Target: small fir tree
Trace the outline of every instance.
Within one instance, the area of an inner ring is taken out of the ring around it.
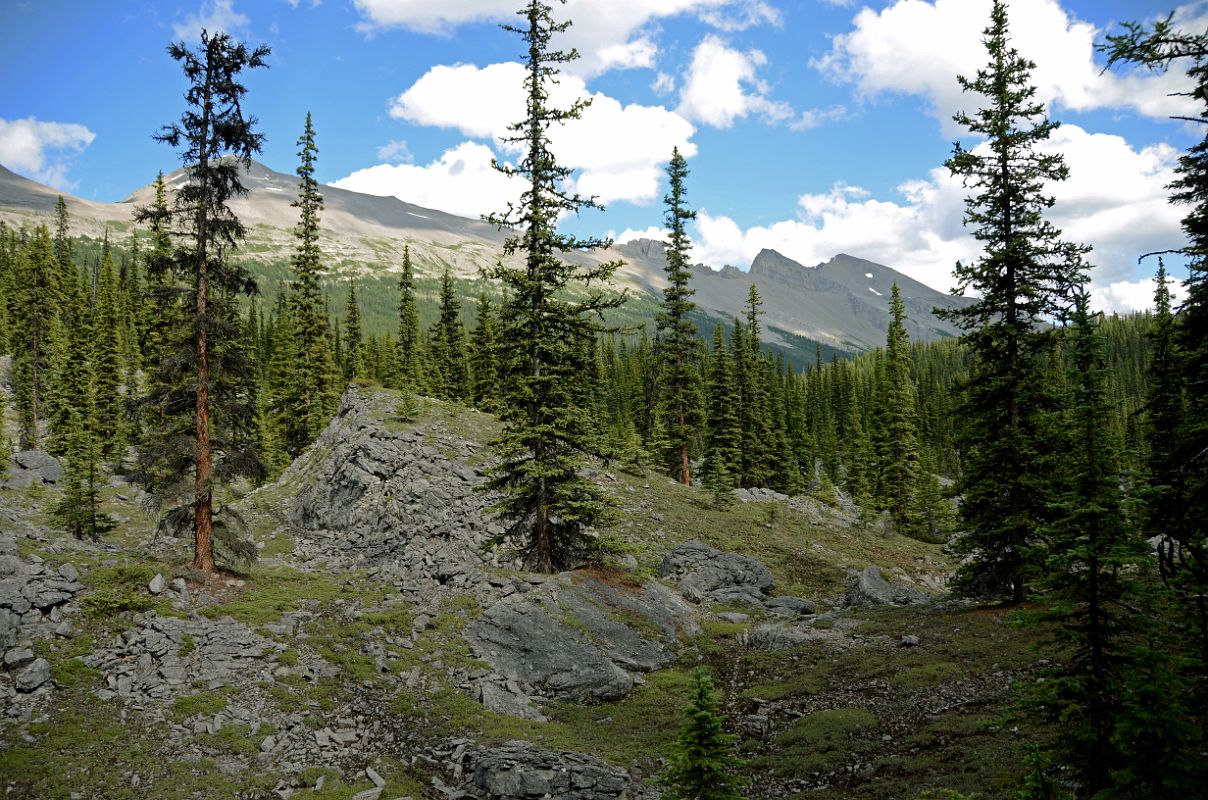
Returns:
[[[692,672],[691,699],[685,710],[686,721],[681,731],[668,765],[660,780],[669,800],[741,800],[739,789],[741,782],[736,770],[744,764],[734,753],[735,737],[724,733],[718,699],[710,677],[702,667]]]

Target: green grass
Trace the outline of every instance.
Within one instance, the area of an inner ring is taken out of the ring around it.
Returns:
[[[230,697],[230,693],[226,691],[216,691],[190,695],[179,696],[173,701],[169,715],[178,722],[194,716],[211,716],[226,710]]]
[[[878,726],[877,716],[865,708],[837,708],[817,711],[800,718],[777,738],[773,749],[752,762],[754,767],[780,777],[808,777],[815,773],[837,767],[849,759],[853,749],[852,742],[853,738],[870,733]]]

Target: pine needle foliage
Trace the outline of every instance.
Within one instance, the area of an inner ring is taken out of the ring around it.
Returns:
[[[610,515],[612,504],[603,492],[579,472],[585,456],[597,448],[597,435],[580,376],[594,365],[594,343],[601,329],[603,312],[621,305],[625,296],[608,296],[596,286],[616,271],[616,262],[579,266],[565,256],[601,248],[609,243],[600,238],[582,238],[557,231],[558,216],[598,207],[597,202],[564,189],[571,170],[559,164],[551,148],[551,133],[565,122],[578,118],[589,101],[579,100],[567,108],[551,107],[548,96],[562,65],[577,59],[577,52],[554,49],[553,40],[571,24],[554,20],[550,4],[531,0],[518,13],[524,24],[502,26],[526,42],[525,118],[510,126],[505,142],[520,148],[523,154],[515,166],[495,164],[504,175],[524,181],[523,194],[505,212],[485,217],[489,222],[514,231],[504,242],[505,256],[520,255],[521,267],[499,266],[494,273],[508,294],[501,316],[500,339],[504,434],[494,443],[501,460],[487,485],[503,497],[494,507],[508,522],[504,538],[514,542],[522,559],[532,567],[547,572],[570,567],[594,556],[593,526]],[[566,291],[575,284],[574,298]]]
[[[956,555],[968,558],[958,574],[957,588],[968,593],[1006,594],[1018,602],[1025,598],[1025,551],[1036,539],[1037,527],[1047,519],[1054,489],[1043,455],[1055,451],[1046,441],[1049,415],[1057,405],[1044,369],[1055,340],[1047,321],[1065,315],[1073,289],[1086,280],[1082,257],[1089,248],[1061,240],[1060,231],[1044,218],[1054,199],[1045,193],[1046,184],[1069,177],[1062,155],[1039,150],[1058,124],[1048,119],[1030,77],[1035,65],[1010,45],[1006,2],[995,0],[984,40],[990,61],[973,78],[959,77],[963,90],[986,98],[986,106],[972,115],[960,113],[953,118],[973,135],[986,138],[985,146],[970,150],[957,143],[946,167],[972,191],[966,199],[965,222],[984,249],[977,261],[956,264],[957,294],[971,290],[981,296],[968,306],[941,312],[965,331],[961,339],[974,356],[974,368],[966,389],[964,450],[965,466],[960,483],[962,520],[967,531],[955,545]]]

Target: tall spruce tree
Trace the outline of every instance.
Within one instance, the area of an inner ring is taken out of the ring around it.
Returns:
[[[123,333],[120,315],[117,278],[113,256],[106,237],[98,278],[96,299],[94,305],[92,331],[94,338],[92,345],[95,405],[95,419],[103,456],[110,459],[121,450],[125,418],[122,395],[123,361]]]
[[[258,475],[263,469],[255,455],[252,433],[255,391],[249,391],[241,328],[235,306],[237,296],[255,294],[257,286],[247,271],[228,257],[246,231],[227,203],[246,192],[239,173],[250,166],[252,155],[261,150],[263,135],[255,131],[255,117],[245,115],[241,104],[247,88],[239,81],[242,71],[266,66],[267,45],[251,49],[226,34],[202,31],[197,51],[180,42],[169,44],[167,54],[180,64],[189,85],[185,95],[186,109],[178,122],[164,126],[155,138],[179,150],[186,180],[176,193],[172,217],[178,228],[178,245],[173,260],[176,273],[190,285],[188,298],[192,319],[191,353],[194,443],[186,459],[193,462],[193,480],[191,526],[195,545],[193,568],[206,572],[215,571],[214,482],[241,475]],[[139,219],[154,221],[157,212],[153,208],[140,210]],[[172,517],[182,523],[190,516],[180,507]],[[217,464],[214,459],[215,450],[223,456]]]
[[[52,352],[61,333],[59,313],[62,300],[58,266],[49,232],[45,226],[39,226],[25,247],[18,248],[15,265],[16,287],[13,341],[13,379],[19,428],[19,440],[21,449],[37,449],[41,437],[40,428],[47,416],[47,406],[53,406],[50,385]]]
[[[495,164],[506,176],[522,178],[526,186],[517,203],[487,221],[518,231],[505,240],[505,255],[521,254],[523,265],[517,269],[500,265],[495,272],[509,294],[501,319],[501,368],[506,395],[502,417],[506,429],[496,443],[501,460],[488,485],[503,496],[494,508],[509,521],[505,536],[514,541],[527,564],[547,572],[575,565],[594,548],[589,529],[609,513],[611,501],[579,471],[583,456],[594,446],[594,420],[580,402],[583,389],[579,380],[592,349],[583,345],[595,338],[598,314],[623,302],[621,297],[609,298],[592,285],[613,274],[615,263],[578,267],[564,256],[598,248],[608,243],[602,239],[577,237],[557,231],[557,218],[598,204],[563,188],[571,170],[558,164],[551,147],[551,132],[565,122],[579,117],[587,101],[581,100],[564,109],[549,106],[549,93],[561,65],[573,61],[578,53],[553,49],[553,37],[566,30],[570,22],[555,22],[549,4],[530,0],[519,13],[524,24],[503,28],[520,35],[526,43],[525,118],[511,126],[506,142],[524,151],[516,167]],[[573,281],[588,287],[576,300],[564,297],[562,293]]]
[[[423,370],[421,364],[421,334],[413,266],[409,246],[405,244],[402,268],[399,279],[400,298],[399,305],[398,371],[400,384],[404,388],[415,390],[419,389]]]
[[[320,213],[323,208],[323,198],[314,175],[317,149],[311,115],[308,111],[303,132],[298,141],[300,163],[296,171],[299,178],[298,197],[291,205],[299,210],[299,221],[294,231],[297,244],[291,260],[294,273],[290,314],[296,339],[297,368],[282,400],[287,413],[297,421],[287,433],[284,444],[288,454],[296,456],[326,427],[339,402],[340,384],[329,338],[327,316],[324,310],[321,283],[323,271],[321,250],[318,242]]]
[[[1201,685],[1208,688],[1208,473],[1208,32],[1190,32],[1175,23],[1172,15],[1147,27],[1138,23],[1126,23],[1124,33],[1108,37],[1103,49],[1109,54],[1109,66],[1119,63],[1139,64],[1161,73],[1175,65],[1185,69],[1191,86],[1182,93],[1200,106],[1195,117],[1178,119],[1199,124],[1205,135],[1179,158],[1171,201],[1189,208],[1181,223],[1189,244],[1177,251],[1187,257],[1188,276],[1185,282],[1187,297],[1170,334],[1172,366],[1176,364],[1184,406],[1173,437],[1160,442],[1157,457],[1163,460],[1152,479],[1165,480],[1157,517],[1174,547],[1175,556],[1166,563],[1176,568],[1171,576],[1194,623],[1198,639]],[[1176,414],[1176,392],[1167,383],[1164,413]],[[1151,522],[1156,508],[1150,502]]]
[[[735,356],[727,350],[722,326],[718,324],[714,329],[707,381],[708,405],[706,447],[706,472],[710,474],[711,491],[729,491],[735,487],[735,475],[741,471],[741,422],[739,416],[740,401],[734,368]]]
[[[1068,464],[1071,473],[1067,491],[1055,500],[1052,522],[1041,531],[1044,568],[1039,583],[1044,592],[1042,618],[1057,624],[1055,638],[1064,645],[1067,659],[1040,688],[1050,708],[1069,728],[1064,745],[1089,797],[1108,788],[1110,770],[1117,756],[1112,741],[1120,693],[1123,638],[1134,614],[1128,609],[1130,569],[1145,560],[1146,549],[1125,518],[1117,456],[1118,448],[1111,431],[1105,356],[1097,322],[1089,312],[1089,296],[1083,292],[1077,296],[1070,358],[1072,391],[1067,404],[1070,414],[1072,451]]]
[[[439,301],[439,318],[431,333],[431,351],[434,369],[438,379],[436,394],[443,399],[464,400],[469,394],[469,371],[465,340],[465,330],[460,318],[461,302],[456,293],[450,269],[446,266],[442,271]]]
[[[484,291],[479,296],[476,312],[476,322],[471,338],[472,401],[476,407],[483,411],[494,412],[498,411],[499,379],[497,327],[493,305],[488,294]]]
[[[757,287],[752,283],[748,292],[745,325],[740,334],[738,321],[735,322],[735,335],[732,342],[736,366],[736,373],[740,396],[741,450],[742,455],[740,484],[745,487],[769,486],[773,473],[771,462],[771,412],[762,362],[760,316],[763,302]]]
[[[659,413],[667,446],[671,474],[687,485],[692,485],[691,462],[694,449],[699,438],[700,416],[700,396],[699,345],[696,326],[689,317],[696,305],[692,300],[690,251],[691,245],[684,225],[695,217],[695,212],[686,207],[685,179],[689,173],[686,161],[676,146],[667,169],[670,190],[664,197],[665,211],[664,220],[668,233],[665,270],[667,283],[656,319],[658,330]]]
[[[961,338],[975,357],[964,412],[965,468],[960,481],[962,519],[967,532],[955,544],[957,555],[968,557],[958,573],[957,588],[969,592],[1005,593],[1018,603],[1025,598],[1026,550],[1035,542],[1037,527],[1047,519],[1055,488],[1044,462],[1047,416],[1056,402],[1047,384],[1043,362],[1055,339],[1045,320],[1065,314],[1072,289],[1086,280],[1082,258],[1088,248],[1060,240],[1060,231],[1043,217],[1054,200],[1045,193],[1046,184],[1069,176],[1063,156],[1038,150],[1058,124],[1048,119],[1030,78],[1034,65],[1010,45],[1006,2],[995,0],[984,40],[990,62],[972,79],[959,77],[962,88],[985,98],[988,104],[974,115],[959,113],[953,118],[973,135],[987,137],[985,146],[970,150],[957,143],[946,166],[973,191],[966,199],[965,225],[971,226],[984,251],[978,261],[956,264],[957,293],[972,290],[981,296],[969,305],[941,312],[965,331]]]
[[[345,305],[344,351],[345,357],[343,368],[345,380],[363,379],[368,377],[365,358],[365,349],[361,324],[361,311],[354,281],[350,282]]]
[[[897,532],[909,535],[918,534],[921,524],[918,493],[920,479],[916,396],[910,372],[909,338],[904,324],[906,318],[899,288],[895,282],[892,288],[889,325],[881,398],[879,441],[880,493]]]
[[[193,471],[194,434],[192,416],[179,412],[195,402],[186,371],[194,350],[192,333],[185,307],[188,291],[177,267],[171,233],[171,210],[162,173],[156,177],[153,203],[138,213],[149,226],[149,245],[145,258],[146,276],[146,313],[143,369],[145,376],[137,407],[140,422],[135,477],[158,502],[185,495],[191,486],[190,475]]]

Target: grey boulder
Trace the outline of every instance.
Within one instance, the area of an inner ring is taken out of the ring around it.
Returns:
[[[929,599],[928,595],[916,589],[887,581],[882,575],[878,567],[870,565],[854,577],[849,584],[843,604],[848,607],[862,607],[886,605],[906,605],[926,603]]]
[[[677,547],[665,556],[658,570],[660,576],[675,581],[686,597],[697,602],[705,600],[729,604],[762,605],[766,594],[774,588],[774,579],[767,567],[757,559],[733,553],[726,553],[697,540],[692,540]]]

